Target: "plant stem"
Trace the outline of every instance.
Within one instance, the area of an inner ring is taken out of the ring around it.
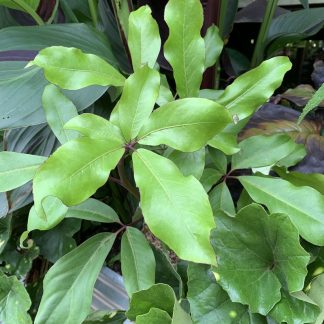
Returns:
[[[127,176],[124,163],[124,156],[119,162],[117,166],[118,171],[120,178],[121,185],[130,192],[133,196],[139,200],[140,199],[139,194],[137,190],[129,181],[127,177]]]
[[[56,1],[51,17],[47,20],[46,24],[51,24],[53,21],[55,17],[59,6],[59,2],[61,1],[57,0]]]
[[[98,24],[98,14],[97,1],[95,0],[88,0],[88,3],[91,16],[94,27],[96,28]]]
[[[276,9],[278,2],[278,0],[268,0],[268,1],[264,17],[258,36],[254,50],[251,63],[251,67],[253,68],[257,66],[263,60],[264,54],[264,49],[265,41],[267,37],[270,26]]]
[[[28,5],[25,1],[21,0],[12,0],[13,2],[21,8],[33,18],[38,25],[44,25],[44,21],[42,19],[32,7]]]
[[[78,19],[69,6],[66,1],[67,0],[60,0],[60,3],[64,13],[69,19],[72,23],[79,23]]]

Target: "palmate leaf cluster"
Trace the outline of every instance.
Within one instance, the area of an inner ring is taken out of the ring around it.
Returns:
[[[53,46],[42,49],[26,68],[27,73],[43,73],[49,83],[42,93],[42,104],[46,120],[61,145],[49,157],[6,151],[0,153],[0,190],[5,193],[32,180],[34,204],[29,212],[27,230],[22,237],[22,241],[35,232],[57,231],[56,236],[63,232],[71,248],[63,245],[55,256],[44,247],[42,253],[53,265],[45,275],[41,300],[34,323],[122,323],[127,318],[138,323],[320,323],[324,312],[323,274],[311,282],[313,273],[308,271],[313,264],[323,265],[320,258],[324,244],[324,202],[322,186],[312,179],[322,179],[321,175],[311,174],[300,183],[287,170],[305,156],[305,149],[286,135],[256,135],[237,143],[238,134],[254,113],[280,85],[291,64],[287,57],[273,57],[239,77],[213,100],[204,97],[204,92],[199,90],[205,69],[216,62],[223,46],[216,27],[211,27],[204,40],[200,35],[203,19],[202,8],[199,0],[169,0],[164,15],[170,34],[163,47],[165,56],[172,68],[177,91],[173,94],[165,77],[160,73],[157,61],[161,45],[158,27],[147,5],[131,13],[128,22],[128,45],[134,73],[126,75],[89,48]],[[111,248],[120,244],[121,269],[131,305],[126,312],[90,313],[93,287]],[[0,274],[0,319],[5,323],[30,323],[29,309],[32,301],[16,277]],[[80,113],[64,90],[78,91],[91,86],[114,87],[119,97],[108,119],[91,113]],[[136,210],[132,218],[126,221],[105,203],[91,197],[108,182],[117,180],[128,190]],[[81,220],[115,225],[113,232],[100,231],[76,247],[72,237],[80,228]],[[238,200],[234,201],[227,181],[233,178],[244,188]],[[10,216],[0,219],[1,240],[7,243],[11,220]],[[163,247],[158,248],[148,239],[147,229]],[[35,240],[39,246],[46,246],[46,239],[39,234]],[[169,251],[176,255],[176,261],[170,261]],[[211,54],[209,48],[217,48]]]

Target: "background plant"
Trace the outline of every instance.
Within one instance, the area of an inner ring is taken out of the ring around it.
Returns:
[[[29,311],[36,323],[59,322],[66,323],[123,322],[126,317],[139,323],[241,322],[321,322],[323,303],[322,288],[323,204],[322,174],[304,174],[289,170],[306,156],[304,145],[295,144],[296,136],[264,132],[246,136],[256,112],[280,85],[291,64],[286,57],[273,57],[239,77],[223,91],[200,91],[204,71],[218,60],[223,44],[216,27],[210,27],[204,39],[200,35],[203,19],[200,1],[169,0],[164,17],[171,33],[163,47],[165,56],[172,67],[176,86],[175,91],[156,64],[161,44],[158,28],[149,7],[142,7],[128,15],[123,1],[113,7],[121,18],[118,32],[127,38],[127,51],[132,63],[132,68],[120,56],[115,60],[111,44],[121,47],[122,42],[108,42],[99,32],[85,25],[53,25],[28,29],[29,35],[33,33],[50,47],[42,49],[34,45],[39,52],[26,67],[20,61],[7,65],[9,78],[2,88],[7,94],[13,91],[12,82],[21,82],[22,90],[31,79],[35,93],[28,89],[31,110],[24,112],[17,103],[20,98],[12,96],[3,120],[12,128],[45,122],[49,124],[6,131],[0,163],[0,183],[3,211],[1,220],[2,254],[0,317],[4,323],[31,323]],[[126,312],[89,314],[94,283],[105,260],[118,257],[119,250],[122,271],[131,306]],[[88,13],[94,25],[98,25],[96,6],[91,2]],[[33,199],[29,196],[31,179],[33,183]],[[77,19],[71,10],[69,19]],[[27,291],[17,278],[24,280]],[[6,32],[22,32],[14,28]],[[32,53],[18,52],[27,56]]]

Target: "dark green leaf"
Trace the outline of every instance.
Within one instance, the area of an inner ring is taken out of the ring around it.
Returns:
[[[210,203],[215,217],[215,214],[216,216],[219,210],[226,212],[228,215],[235,216],[235,208],[231,194],[226,184],[226,182],[222,182],[216,186],[211,192],[209,196]]]
[[[227,171],[227,158],[225,154],[221,151],[212,147],[209,147],[208,150],[209,155],[216,169],[223,175],[225,175]]]
[[[0,218],[0,256],[4,249],[10,237],[12,228],[11,222],[12,224],[12,215],[10,214],[9,213],[6,217]]]
[[[98,276],[104,261],[112,246],[115,239],[115,235],[110,233],[101,233],[92,237],[75,249],[58,260],[54,265],[47,273],[44,280],[44,291],[37,315],[35,319],[35,324],[48,323],[80,323],[85,319],[89,312],[91,304],[93,287]]]
[[[215,264],[215,257],[209,241],[210,230],[215,226],[212,213],[207,194],[197,179],[192,176],[184,177],[174,163],[167,159],[152,152],[142,149],[140,149],[133,153],[133,159],[136,184],[139,188],[141,196],[141,206],[145,220],[153,234],[167,244],[182,259],[200,263]]]
[[[324,238],[323,234],[324,228],[324,221],[323,217],[324,213],[324,196],[314,189],[309,187],[296,187],[287,181],[277,178],[269,178],[254,176],[240,176],[239,180],[252,198],[256,202],[266,205],[270,212],[281,213],[286,213],[299,231],[300,235],[306,240],[317,245],[324,245]]]
[[[146,289],[153,285],[155,282],[155,264],[156,266],[154,255],[150,246],[143,233],[142,233],[137,229],[132,227],[128,227],[122,238],[121,245],[121,267],[125,286],[129,296],[130,296],[135,292]]]
[[[120,311],[112,311],[110,312],[106,311],[102,311],[98,310],[100,311],[95,311],[89,315],[88,316],[84,322],[81,323],[84,324],[109,324],[107,323],[114,324],[124,324],[125,320],[127,319],[124,312]]]
[[[300,291],[303,287],[305,277],[307,272],[306,267],[310,258],[299,242],[299,233],[285,214],[273,214],[269,216],[260,205],[253,204],[244,208],[233,218],[219,213],[217,220],[217,227],[212,233],[212,244],[216,252],[218,266],[216,271],[220,277],[220,284],[228,293],[232,301],[249,305],[251,311],[266,315],[281,298],[280,290],[281,286],[287,286],[290,292]]]
[[[306,295],[302,292],[298,292],[291,294],[283,290],[282,293],[282,298],[278,304],[277,303],[268,315],[279,323],[295,324],[314,323],[319,314],[319,307]]]
[[[200,34],[203,23],[203,12],[201,3],[197,0],[170,0],[165,9],[165,20],[169,28],[169,37],[164,46],[164,53],[165,57],[172,66],[178,94],[181,98],[188,97],[197,97],[199,92],[205,65],[205,46],[204,41]]]
[[[202,175],[200,179],[199,179],[204,188],[206,192],[210,192],[209,191],[212,187],[214,185],[220,180],[223,175],[223,174],[218,171],[218,170],[211,168],[205,168]]]
[[[0,0],[0,4],[9,8],[18,10],[25,11],[24,8],[15,1],[13,0]],[[33,10],[36,11],[37,7],[38,8],[40,1],[41,0],[23,0],[24,3]]]

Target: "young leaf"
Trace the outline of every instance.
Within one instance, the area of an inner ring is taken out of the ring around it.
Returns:
[[[146,66],[139,69],[126,80],[122,95],[112,114],[111,121],[119,125],[126,141],[129,141],[137,136],[140,130],[149,117],[153,109],[159,94],[160,81],[160,77],[158,72]]]
[[[134,322],[137,316],[145,314],[149,312],[151,308],[156,308],[164,311],[172,317],[174,305],[176,301],[175,297],[174,292],[170,286],[163,284],[155,284],[149,288],[135,293],[131,297],[129,310],[126,312],[126,316]]]
[[[205,60],[205,69],[212,66],[216,63],[219,58],[220,55],[223,48],[223,41],[219,34],[219,30],[217,26],[213,25],[207,29],[207,30],[206,34],[204,38],[205,46],[205,51],[206,55]]]
[[[105,223],[120,223],[119,217],[116,213],[111,207],[104,203],[95,199],[91,198],[78,205],[69,207],[67,213],[65,217],[68,218],[75,218]]]
[[[259,167],[270,166],[274,164],[290,154],[296,149],[298,148],[298,144],[293,141],[290,136],[283,134],[278,134],[270,136],[259,135],[248,138],[239,143],[240,151],[232,156],[232,169],[258,168]]]
[[[161,82],[159,93],[159,95],[156,101],[157,105],[161,106],[166,104],[174,100],[174,98],[169,85],[166,77],[164,74],[160,74]]]
[[[209,241],[210,230],[215,227],[212,212],[207,195],[202,186],[197,179],[192,176],[184,177],[174,163],[167,159],[152,152],[142,149],[140,149],[133,153],[133,158],[135,178],[136,183],[139,188],[141,196],[141,206],[145,220],[153,234],[167,244],[182,259],[200,263],[215,264],[215,257]]]
[[[29,181],[33,178],[37,170],[40,166],[47,158],[45,157],[20,153],[4,151],[0,153],[0,192],[5,192],[14,189],[23,185]]]
[[[190,263],[188,269],[188,292],[187,296],[190,306],[191,313],[194,323],[232,323],[235,317],[242,318],[247,311],[247,307],[241,304],[232,302],[227,294],[216,281],[214,276],[209,266],[205,265]]]
[[[51,196],[47,196],[42,200],[41,205],[44,214],[42,218],[36,211],[35,205],[30,209],[28,219],[27,230],[30,232],[37,229],[40,230],[46,230],[50,229],[54,227],[62,221],[67,213],[68,207],[63,204],[58,198]]]
[[[121,245],[121,265],[125,286],[129,296],[130,296],[137,291],[147,289],[155,283],[155,267],[156,265],[154,255],[151,248],[144,235],[137,229],[132,227],[128,227],[122,238]]]
[[[296,187],[287,181],[277,178],[269,178],[254,176],[240,176],[239,180],[247,191],[253,200],[259,203],[266,205],[270,212],[286,213],[299,231],[300,235],[306,240],[313,244],[323,246],[324,244],[324,238],[323,234],[324,228],[324,221],[323,217],[324,213],[324,197],[317,191],[309,187]]]
[[[79,204],[91,196],[100,187],[107,181],[110,172],[116,165],[124,153],[124,149],[121,142],[115,139],[105,140],[96,140],[84,137],[68,142],[59,148],[46,162],[38,171],[34,179],[33,186],[34,199],[36,211],[40,218],[45,218],[44,212],[42,206],[42,200],[47,196],[54,196],[60,199],[65,205],[70,206]]]
[[[209,195],[210,202],[214,215],[215,216],[219,210],[223,211],[234,217],[236,212],[235,213],[235,208],[231,194],[225,182],[222,182],[216,186],[211,192]]]
[[[282,298],[279,303],[277,303],[268,315],[268,316],[272,318],[279,323],[314,323],[319,315],[319,307],[302,291],[291,294],[284,290],[282,292]]]
[[[157,145],[164,144],[181,151],[186,152],[193,152],[203,147],[215,134],[219,132],[228,124],[232,121],[230,115],[226,109],[214,102],[207,99],[194,98],[182,99],[171,102],[155,110],[141,130],[139,134],[139,143],[147,145]]]
[[[237,135],[235,134],[224,131],[220,132],[220,133],[215,135],[208,143],[210,146],[220,150],[226,154],[227,155],[232,155],[238,152],[239,152],[240,148],[238,147],[237,140]]]
[[[151,15],[151,9],[147,6],[141,6],[138,10],[134,11],[129,15],[128,36],[128,44],[132,60],[133,69],[136,71],[144,65],[146,64],[153,69],[160,51],[161,46],[161,42],[158,25]]]
[[[115,140],[120,142],[124,142],[124,139],[118,127],[113,124],[109,121],[97,115],[90,113],[84,113],[77,116],[67,122],[63,128],[77,131],[84,136],[94,139],[105,140]]]
[[[28,311],[31,305],[31,301],[29,296],[27,292],[22,283],[18,281],[17,277],[14,276],[8,277],[0,271],[0,321],[5,324],[9,323],[22,324],[31,324],[32,322],[30,317]]]
[[[85,319],[89,312],[91,304],[94,285],[104,262],[114,242],[116,236],[111,233],[100,233],[92,237],[70,252],[57,261],[51,269],[46,273],[44,281],[44,291],[39,308],[38,312],[35,319],[35,324],[52,323],[80,323]]]
[[[62,145],[63,144],[70,140],[78,137],[78,134],[74,131],[67,130],[63,128],[65,123],[72,118],[79,115],[78,114],[77,110],[72,101],[65,97],[56,86],[52,85],[47,85],[44,90],[42,98],[42,102],[46,118],[47,121],[53,132]]]
[[[273,214],[269,216],[261,206],[253,204],[243,208],[234,218],[219,214],[217,220],[217,228],[213,231],[211,240],[217,256],[217,272],[220,277],[220,284],[227,292],[233,302],[238,302],[249,305],[251,311],[266,315],[281,298],[280,288],[286,285],[291,293],[302,289],[307,271],[306,267],[310,257],[300,245],[298,232],[286,215],[282,214]]]
[[[193,175],[199,180],[201,177],[204,170],[205,164],[205,149],[204,147],[194,152],[185,153],[180,151],[175,150],[171,150],[170,154],[166,155],[166,157],[175,163],[180,170],[184,176]]]
[[[298,121],[298,125],[300,124],[309,112],[310,112],[320,104],[324,99],[324,82],[308,102],[306,106],[305,106],[301,115],[299,116]]]
[[[277,57],[265,61],[255,68],[238,77],[232,84],[227,87],[222,95],[217,101],[220,104],[226,107],[232,115],[236,115],[241,120],[249,116],[262,104],[266,102],[273,93],[280,85],[286,72],[289,71],[292,65],[287,57]]]
[[[112,66],[100,57],[93,54],[86,54],[76,48],[71,48],[59,46],[53,46],[41,50],[34,60],[29,63],[28,66],[36,65],[44,69],[44,73],[47,80],[52,83],[57,85],[61,88],[69,90],[77,90],[91,85],[112,86],[124,86],[125,78]]]
[[[149,311],[148,313],[140,315],[136,317],[136,323],[139,324],[153,324],[151,323],[158,324],[171,324],[172,320],[170,316],[166,311],[156,308],[152,307]]]
[[[204,39],[201,37],[200,32],[203,22],[203,13],[202,6],[199,0],[170,0],[165,9],[165,20],[169,28],[169,37],[164,45],[164,53],[165,57],[172,66],[178,94],[181,98],[190,97],[197,97],[199,92],[200,87],[205,66],[205,48]]]

